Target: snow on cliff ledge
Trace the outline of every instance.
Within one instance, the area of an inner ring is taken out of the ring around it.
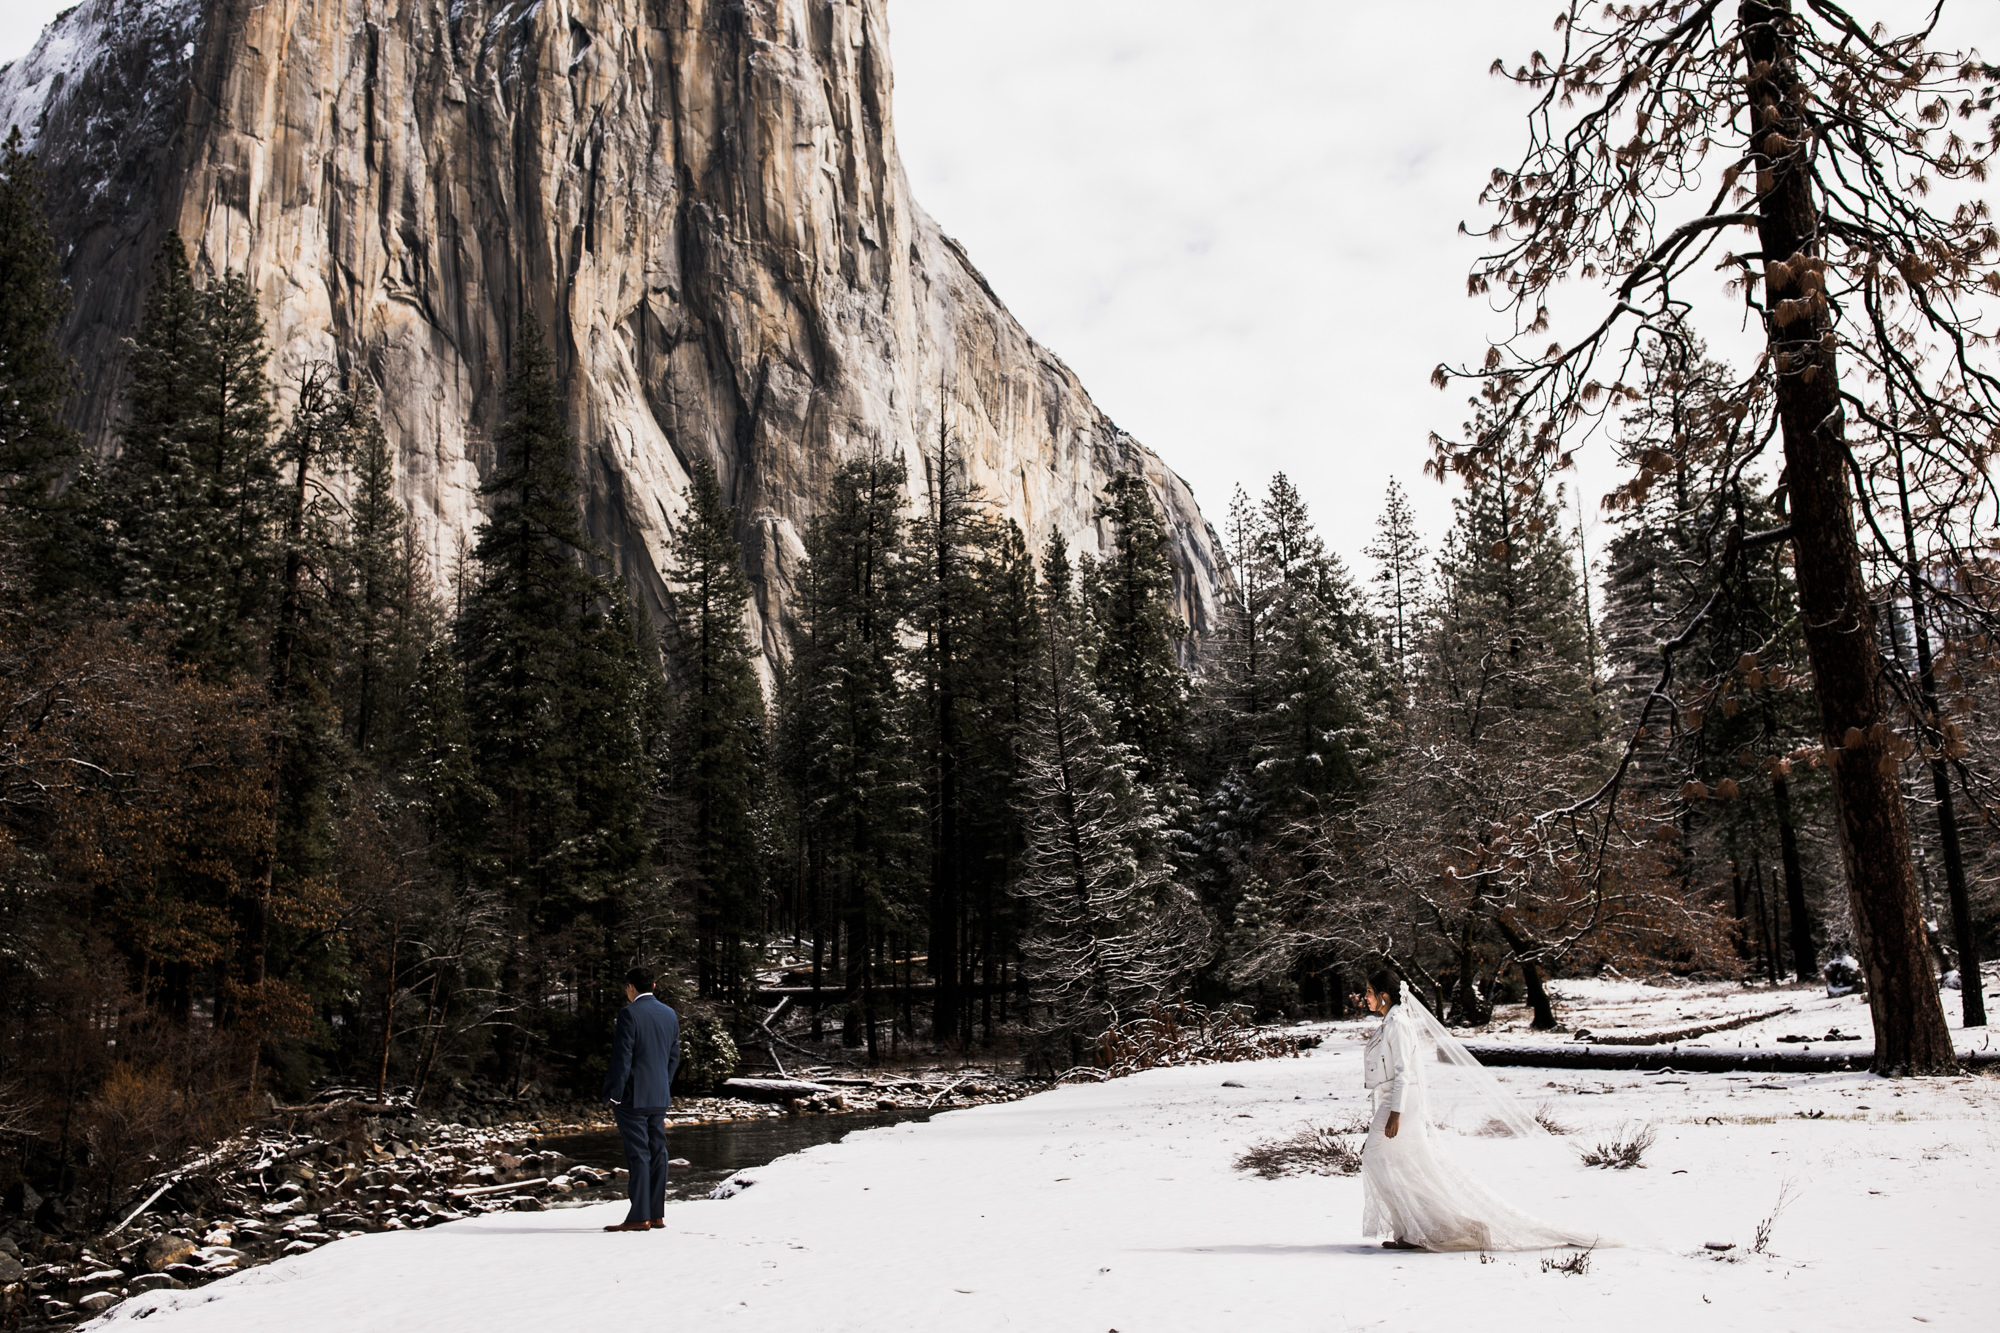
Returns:
[[[202,18],[199,0],[87,0],[52,19],[29,54],[0,68],[0,135],[9,126],[17,126],[30,149],[40,138],[46,108],[65,86],[73,86],[99,66],[136,52],[179,65],[161,83],[178,87],[178,75],[192,58]]]

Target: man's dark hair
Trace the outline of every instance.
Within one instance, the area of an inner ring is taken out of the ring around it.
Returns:
[[[635,966],[626,973],[625,981],[642,993],[647,993],[653,990],[655,982],[655,975],[651,970],[641,966]]]
[[[1371,971],[1367,978],[1367,985],[1377,993],[1383,995],[1393,1003],[1399,998],[1398,980],[1392,971],[1385,968]]]

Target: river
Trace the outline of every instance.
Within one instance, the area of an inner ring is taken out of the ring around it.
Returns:
[[[788,1116],[668,1126],[669,1155],[688,1160],[690,1166],[671,1168],[668,1193],[669,1201],[703,1197],[733,1174],[821,1144],[836,1142],[857,1130],[928,1119],[933,1112],[924,1110]],[[545,1150],[555,1150],[583,1164],[608,1170],[626,1166],[620,1135],[608,1130],[546,1138],[538,1145]]]

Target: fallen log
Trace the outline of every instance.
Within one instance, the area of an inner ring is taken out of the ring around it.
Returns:
[[[1577,1038],[1601,1045],[1622,1046],[1670,1046],[1700,1037],[1747,1026],[1796,1011],[1795,1007],[1788,1005],[1776,1009],[1710,1022],[1657,1032],[1613,1035],[1591,1034]]]
[[[843,988],[823,987],[817,992],[809,985],[766,985],[757,987],[753,995],[758,1003],[771,1003],[787,998],[829,1006],[847,1003],[848,997]],[[913,999],[933,996],[937,990],[934,982],[924,981],[905,984],[898,982],[877,982],[871,990],[877,1000],[899,998],[907,995]],[[961,994],[979,995],[1011,992],[1017,988],[1017,983],[1002,983],[968,982],[960,987]]]
[[[1503,1046],[1469,1043],[1466,1048],[1484,1065],[1496,1067],[1536,1067],[1578,1069],[1696,1072],[1776,1072],[1821,1073],[1868,1070],[1874,1059],[1872,1048],[1840,1053],[1731,1048],[1556,1046]],[[1958,1057],[1968,1067],[2000,1066],[2000,1051],[1966,1051]]]
[[[837,1092],[828,1084],[789,1079],[733,1078],[723,1082],[718,1091],[723,1096],[761,1102],[779,1102]]]
[[[498,1193],[524,1190],[548,1184],[550,1180],[546,1177],[539,1177],[527,1180],[477,1187],[457,1187],[449,1189],[446,1193],[459,1198],[469,1198]]]

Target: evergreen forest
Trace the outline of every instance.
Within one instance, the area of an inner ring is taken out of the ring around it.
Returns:
[[[648,615],[588,536],[558,362],[531,318],[515,333],[481,525],[445,578],[402,504],[378,406],[351,367],[317,365],[277,382],[255,295],[241,274],[193,272],[177,238],[159,250],[123,385],[80,385],[55,343],[65,306],[35,160],[10,140],[0,176],[0,1175],[104,1209],[167,1156],[329,1087],[447,1108],[595,1096],[627,968],[649,965],[686,1023],[688,1089],[789,1060],[863,1064],[980,1051],[1049,1077],[1102,1060],[1105,1033],[1164,1008],[1239,1009],[1260,1020],[1344,1016],[1366,970],[1385,964],[1453,1026],[1480,1027],[1507,1003],[1556,1028],[1552,983],[1607,973],[1811,982],[1855,972],[1856,938],[1797,573],[1769,442],[1780,410],[1770,376],[1742,383],[1682,327],[1646,333],[1608,433],[1623,465],[1601,552],[1583,542],[1576,482],[1527,411],[1523,378],[1483,378],[1461,451],[1435,467],[1454,495],[1451,527],[1429,550],[1407,493],[1391,485],[1373,533],[1326,535],[1283,473],[1228,500],[1226,601],[1216,631],[1198,638],[1179,617],[1166,523],[1139,477],[1121,474],[1098,498],[1094,549],[1032,540],[971,482],[952,427],[840,465],[809,528],[787,655],[771,661],[750,630],[745,523],[713,467],[697,463],[667,561],[668,614]],[[1876,744],[1909,809],[1934,972],[1972,969],[2000,916],[1993,565],[1977,489],[1942,487],[1899,448],[1877,452],[1863,565],[1893,710]],[[75,394],[119,394],[117,452],[88,454],[67,422]]]

